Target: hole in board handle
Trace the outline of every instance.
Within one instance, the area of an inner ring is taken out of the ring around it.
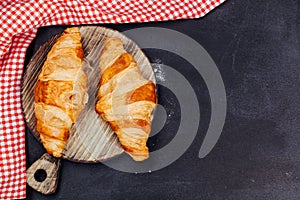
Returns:
[[[39,182],[42,182],[46,179],[47,175],[46,171],[43,169],[39,169],[35,172],[34,176],[35,180]]]

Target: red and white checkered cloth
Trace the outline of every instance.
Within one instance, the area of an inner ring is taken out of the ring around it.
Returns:
[[[151,0],[104,0],[100,1],[88,0],[66,1],[68,0],[54,0],[50,1],[42,0],[26,0],[20,1],[10,0],[0,1],[0,111],[0,199],[17,199],[26,197],[26,167],[25,144],[25,128],[21,105],[20,91],[24,60],[27,48],[36,35],[37,29],[39,27],[51,25],[70,25],[104,23],[118,23],[139,22],[160,21],[181,19],[196,18],[201,17],[226,0],[163,0],[159,1]]]

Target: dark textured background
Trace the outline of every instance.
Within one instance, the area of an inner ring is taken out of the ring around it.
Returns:
[[[207,88],[200,76],[191,76],[189,80],[199,92],[198,94],[201,111],[200,127],[196,139],[185,154],[169,166],[161,170],[148,174],[128,174],[111,169],[102,164],[81,164],[63,160],[58,189],[54,195],[45,196],[40,194],[28,187],[27,192],[28,199],[38,200],[49,199],[180,199],[231,199],[235,200],[246,199],[285,199],[293,200],[300,199],[300,109],[299,26],[299,0],[266,0],[260,1],[238,0],[229,0],[202,19],[152,23],[117,25],[107,26],[122,31],[138,27],[163,27],[173,29],[188,35],[201,44],[208,52],[216,63],[223,78],[226,90],[228,107],[226,121],[221,137],[212,152],[206,157],[200,160],[197,155],[208,126],[210,115],[210,103]],[[65,27],[42,27],[28,51],[26,64],[36,50],[42,44],[51,36],[62,31]],[[163,53],[153,50],[144,50],[151,61],[159,58],[163,63],[176,68],[190,65],[177,56],[169,53]],[[41,156],[45,151],[29,132],[27,132],[27,162],[28,166]],[[172,126],[150,139],[150,143],[165,144],[172,139]],[[160,90],[162,103],[166,99]],[[192,73],[187,66],[185,73]]]

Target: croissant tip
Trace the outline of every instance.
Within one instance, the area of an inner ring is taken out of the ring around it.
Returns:
[[[75,33],[79,32],[79,28],[77,27],[69,27],[71,28],[66,28],[64,31],[65,34],[71,33]]]
[[[142,162],[143,161],[149,158],[149,154],[148,153],[144,154],[146,153],[142,154],[136,154],[128,153],[132,158],[134,161]]]

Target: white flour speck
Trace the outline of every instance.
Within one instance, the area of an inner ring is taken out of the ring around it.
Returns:
[[[165,80],[165,72],[163,70],[162,65],[163,65],[161,60],[159,59],[155,59],[153,64],[152,62],[151,64],[153,68],[153,70],[155,74],[155,76],[158,82],[164,82]]]

